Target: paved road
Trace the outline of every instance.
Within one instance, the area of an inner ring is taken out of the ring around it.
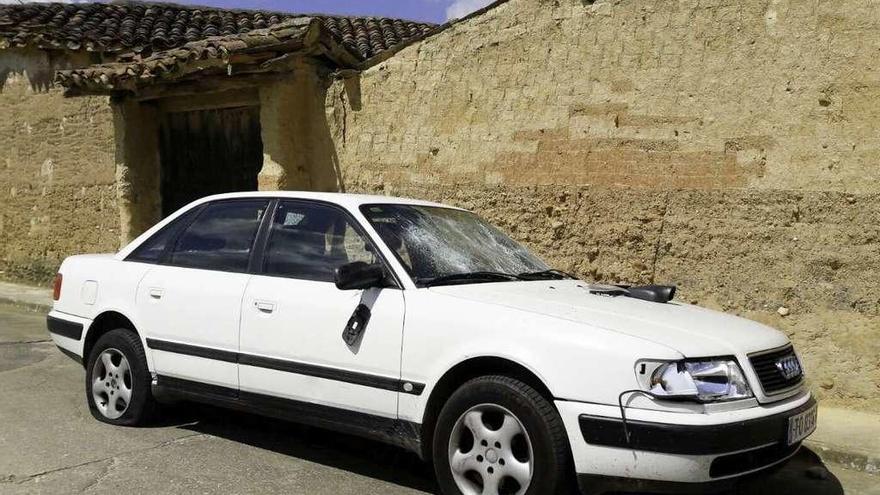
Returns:
[[[83,369],[56,350],[44,331],[44,316],[0,304],[0,494],[37,493],[177,493],[363,495],[376,493],[385,495],[435,493],[435,485],[430,468],[408,453],[377,443],[315,429],[202,406],[184,405],[171,410],[163,423],[149,428],[116,428],[94,421],[85,406]],[[880,478],[832,467],[832,476],[813,453],[805,451],[783,468],[750,481],[737,491],[742,494],[803,495],[831,495],[844,493],[841,482],[850,495],[880,495]]]

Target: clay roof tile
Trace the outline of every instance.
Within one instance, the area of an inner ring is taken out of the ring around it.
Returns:
[[[128,2],[124,4],[84,3],[32,3],[0,5],[0,38],[13,46],[35,46],[39,48],[66,47],[71,50],[86,49],[111,53],[138,51],[150,52],[179,47],[187,43],[219,35],[225,36],[245,34],[255,29],[265,29],[302,16],[296,14],[194,7],[173,4]],[[435,29],[434,25],[403,20],[368,17],[346,17],[315,15],[333,35],[337,37],[345,48],[363,59],[370,58],[386,50],[428,33]]]

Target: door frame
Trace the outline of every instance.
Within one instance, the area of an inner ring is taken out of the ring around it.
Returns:
[[[346,409],[251,392],[158,374],[153,385],[154,393],[160,396],[193,400],[349,433],[405,448],[423,457],[425,453],[422,444],[422,425],[415,422]],[[303,204],[311,204],[330,207],[342,213],[358,233],[369,243],[375,254],[391,276],[396,286],[385,288],[389,290],[406,290],[397,271],[385,255],[376,240],[350,210],[336,203],[317,199],[268,196],[245,196],[208,201],[193,207],[196,213],[182,225],[170,240],[156,265],[175,267],[167,262],[167,255],[189,225],[196,220],[207,206],[222,201],[268,199],[269,203],[253,243],[248,268],[244,274],[286,278],[262,273],[264,253],[277,209],[282,201]],[[405,394],[421,396],[426,388],[426,384],[365,374],[315,366],[306,367],[295,362],[258,358],[257,366],[343,381]],[[170,343],[147,338],[147,345],[152,350],[162,350],[239,363],[244,360],[253,365],[251,356],[243,356],[241,352],[217,354],[219,350],[203,347]]]
[[[251,91],[231,91],[201,95],[172,97],[155,100],[154,111],[155,118],[156,150],[155,155],[158,204],[160,219],[171,215],[177,209],[185,204],[172,205],[167,203],[177,200],[181,190],[185,192],[187,188],[174,187],[169,189],[169,171],[173,170],[172,164],[176,162],[177,147],[166,148],[166,136],[174,136],[173,129],[168,128],[174,114],[181,115],[203,112],[217,112],[243,110],[254,111],[256,115],[254,123],[257,127],[256,139],[258,139],[261,157],[254,163],[256,170],[254,177],[253,188],[259,188],[259,177],[264,165],[264,154],[262,110],[259,94],[255,89]],[[231,191],[220,186],[220,190],[204,192],[203,196],[228,192],[236,192],[246,188],[233,186]],[[206,162],[199,161],[197,169]],[[240,170],[240,166],[234,166],[233,169]]]
[[[387,288],[392,289],[404,290],[405,286],[396,270],[382,251],[376,240],[367,232],[360,220],[355,217],[350,210],[336,203],[317,199],[274,197],[255,240],[256,244],[252,250],[251,266],[248,273],[255,275],[268,276],[278,278],[293,278],[274,274],[270,275],[264,273],[264,256],[271,232],[272,224],[279,205],[283,203],[310,205],[318,205],[331,208],[343,214],[358,234],[368,242],[371,249],[390,276],[396,286]]]

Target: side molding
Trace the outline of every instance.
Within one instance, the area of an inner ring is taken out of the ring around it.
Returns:
[[[226,362],[235,363],[239,362],[239,353],[209,348],[147,338],[146,341],[149,348],[155,350],[209,359]]]
[[[425,384],[406,381],[396,378],[381,376],[287,360],[278,359],[230,351],[152,339],[147,338],[147,344],[150,349],[161,351],[210,359],[239,364],[243,366],[249,366],[326,379],[369,387],[420,396],[425,388]]]
[[[317,404],[276,397],[193,381],[158,375],[153,386],[156,395],[173,396],[213,404],[224,407],[333,430],[355,435],[398,446],[421,455],[421,425],[407,421]]]

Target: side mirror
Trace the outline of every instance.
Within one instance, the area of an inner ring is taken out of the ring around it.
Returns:
[[[370,264],[363,262],[353,262],[341,266],[335,269],[335,283],[337,288],[341,290],[352,290],[365,289],[382,286],[385,279],[385,272],[382,264]]]

